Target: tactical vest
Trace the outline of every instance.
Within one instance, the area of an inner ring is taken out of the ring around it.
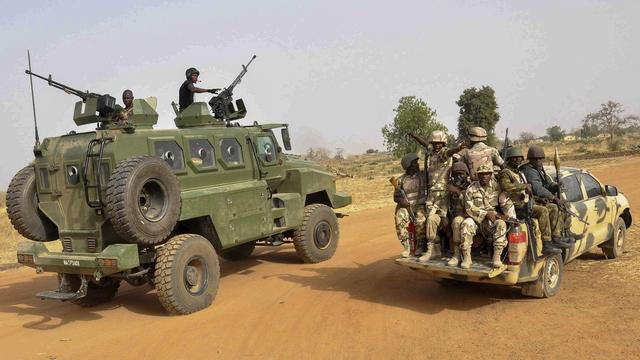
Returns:
[[[430,191],[446,191],[446,188],[452,163],[452,159],[446,155],[447,149],[443,148],[439,153],[433,154],[428,158],[427,167],[429,175]]]
[[[417,205],[421,205],[426,203],[426,194],[425,190],[426,186],[426,180],[424,172],[418,172],[417,174],[410,176],[406,174],[402,175],[401,180],[401,186],[404,191],[411,206]]]
[[[493,164],[493,157],[497,151],[496,149],[485,144],[481,142],[478,142],[472,147],[466,150],[463,155],[463,159],[468,166],[470,171],[470,178],[473,180],[477,180],[477,170],[480,165],[487,163]]]

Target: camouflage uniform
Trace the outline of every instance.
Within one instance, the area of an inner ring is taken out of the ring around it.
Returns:
[[[530,164],[524,164],[521,168],[522,173],[526,179],[526,181],[532,185],[532,191],[536,202],[547,208],[552,238],[560,238],[563,228],[565,219],[563,215],[559,210],[557,205],[551,202],[555,199],[555,197],[552,191],[557,191],[557,184],[551,180],[549,176],[543,171],[538,170]]]
[[[429,174],[429,192],[426,200],[427,222],[426,229],[427,249],[427,253],[420,261],[426,261],[440,254],[439,249],[435,249],[430,252],[429,248],[439,248],[439,244],[437,233],[442,223],[442,218],[447,217],[448,206],[447,185],[452,159],[447,154],[449,150],[445,147],[435,154],[431,154],[427,159],[426,167]]]
[[[487,186],[483,188],[479,181],[474,181],[464,193],[465,207],[466,212],[469,217],[462,222],[461,229],[461,234],[462,242],[461,247],[464,256],[470,258],[470,252],[473,241],[473,237],[479,229],[485,238],[490,235],[493,240],[494,257],[493,264],[496,268],[501,266],[500,257],[503,249],[507,244],[506,236],[507,228],[506,222],[498,218],[494,223],[485,217],[488,211],[498,212],[498,209],[513,209],[513,204],[510,199],[501,195],[501,190],[497,182],[492,178]],[[490,164],[483,164],[478,168],[479,172],[492,172],[492,168]],[[463,261],[464,264],[469,262]]]
[[[465,208],[464,192],[468,186],[468,182],[465,184],[454,184],[450,182],[448,186],[449,188],[448,194],[449,204],[449,216],[452,218],[451,223],[452,238],[451,247],[453,249],[454,253],[448,264],[450,266],[457,266],[460,261],[460,250],[461,238],[460,233],[462,223],[467,216]],[[455,174],[458,171],[465,171],[467,182],[468,180],[468,169],[465,163],[459,162],[452,166],[451,174]]]
[[[489,146],[482,142],[477,142],[470,148],[462,150],[453,157],[457,160],[460,160],[465,162],[469,168],[471,180],[473,181],[477,180],[477,169],[481,164],[492,163],[500,167],[503,167],[504,161],[501,157],[497,149]]]
[[[399,179],[400,186],[405,192],[411,206],[411,208],[416,218],[415,228],[416,242],[419,244],[425,241],[425,225],[426,221],[425,210],[426,196],[425,191],[426,177],[424,172],[419,172],[413,175],[403,174]],[[408,230],[408,226],[410,222],[410,218],[408,209],[397,205],[395,213],[396,232],[400,241],[405,248],[404,256],[409,256],[409,242],[410,236]]]

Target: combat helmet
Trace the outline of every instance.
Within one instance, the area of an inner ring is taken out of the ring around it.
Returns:
[[[492,163],[484,163],[479,166],[476,172],[477,174],[486,173],[493,173],[493,167]]]
[[[198,70],[196,68],[192,67],[188,69],[187,69],[185,73],[187,80],[189,80],[190,79],[192,74],[195,73],[199,75],[200,74]]]
[[[436,130],[432,132],[429,137],[429,143],[446,143],[446,137],[444,131],[440,130]]]
[[[487,133],[485,129],[481,127],[473,127],[468,130],[469,139],[472,141],[477,141],[475,142],[481,141],[485,141],[487,138]]]
[[[523,157],[524,159],[524,156],[521,149],[518,147],[513,146],[508,148],[507,148],[505,152],[505,159],[508,160],[509,158],[518,157]]]
[[[529,147],[527,154],[527,159],[543,159],[546,157],[544,151],[544,150],[541,146],[537,145],[533,145]]]
[[[401,160],[401,165],[404,170],[408,169],[414,161],[419,159],[418,155],[415,153],[407,153]]]
[[[469,170],[467,164],[462,161],[458,161],[453,164],[451,169],[451,173],[462,172],[463,172],[467,175],[469,175]]]

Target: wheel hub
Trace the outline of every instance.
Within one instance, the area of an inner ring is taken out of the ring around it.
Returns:
[[[560,271],[559,270],[559,266],[557,260],[558,259],[554,259],[549,265],[547,268],[547,277],[546,275],[547,285],[551,288],[555,288],[559,280]]]
[[[167,212],[168,206],[168,197],[166,189],[162,183],[154,179],[151,179],[144,183],[138,195],[138,208],[143,217],[150,222],[156,222],[161,220]]]
[[[200,295],[205,291],[208,285],[208,267],[204,259],[199,256],[194,256],[188,261],[186,267],[185,265],[183,276],[185,289],[192,295]]]
[[[314,230],[314,242],[319,249],[324,249],[328,247],[331,242],[332,238],[332,230],[330,225],[326,221],[322,221],[317,224]]]

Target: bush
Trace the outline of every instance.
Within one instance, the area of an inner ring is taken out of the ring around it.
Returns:
[[[616,139],[616,140],[609,142],[608,147],[609,150],[612,151],[618,151],[622,150],[623,146],[623,142],[620,139]]]
[[[587,148],[586,144],[582,144],[575,150],[580,153],[584,153],[588,152],[588,146]]]

